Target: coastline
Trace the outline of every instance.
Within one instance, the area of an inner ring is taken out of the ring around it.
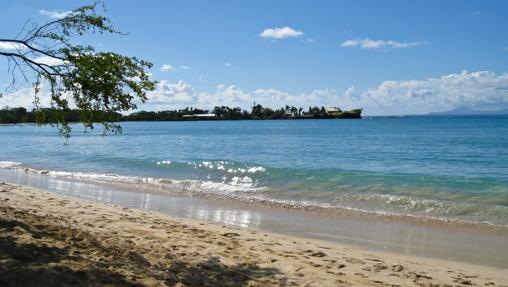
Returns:
[[[252,228],[274,233],[355,246],[360,249],[386,252],[476,264],[501,268],[507,268],[508,244],[506,233],[470,228],[459,228],[449,224],[415,224],[398,220],[383,220],[376,216],[364,217],[345,215],[334,215],[291,209],[287,209],[223,200],[204,199],[186,195],[174,195],[154,192],[143,184],[118,186],[102,183],[73,180],[52,175],[27,172],[23,169],[0,169],[0,181],[43,189],[58,194],[101,203],[162,213],[172,217],[211,222],[236,228]]]
[[[489,222],[478,222],[439,217],[417,215],[389,212],[378,212],[344,206],[324,206],[317,203],[274,199],[255,196],[239,196],[234,194],[211,192],[205,192],[199,187],[197,191],[179,186],[180,181],[163,178],[130,176],[113,174],[98,174],[79,172],[72,172],[56,171],[19,166],[16,162],[4,162],[4,165],[0,165],[0,170],[12,170],[24,173],[36,175],[49,176],[64,180],[85,183],[105,185],[130,191],[173,196],[180,196],[231,203],[248,207],[295,211],[313,215],[332,217],[353,218],[362,220],[404,223],[442,229],[479,232],[508,236],[508,226],[493,224]],[[238,189],[243,186],[233,186]]]
[[[43,190],[3,183],[0,187],[0,210],[2,226],[3,257],[0,278],[10,286],[44,278],[49,285],[56,282],[75,282],[79,285],[102,284],[156,286],[212,286],[219,283],[228,286],[348,286],[352,285],[371,286],[437,286],[432,284],[495,286],[508,285],[508,272],[504,269],[433,259],[380,252],[367,251],[346,245],[271,233],[251,228],[234,228],[197,220],[170,217],[156,212],[107,205],[65,196]],[[22,252],[34,251],[38,252],[20,256]]]

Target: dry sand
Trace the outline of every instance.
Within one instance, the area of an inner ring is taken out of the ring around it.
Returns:
[[[0,183],[0,286],[352,286],[508,286],[508,269],[499,269],[447,261],[361,250],[357,248],[320,241],[279,235],[251,229],[237,229],[195,220],[172,218],[162,214],[101,204],[63,196],[43,190]]]

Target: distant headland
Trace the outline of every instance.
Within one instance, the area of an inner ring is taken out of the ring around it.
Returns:
[[[104,117],[111,121],[117,122],[128,121],[182,121],[205,120],[273,120],[306,119],[361,119],[362,109],[345,110],[335,107],[314,106],[307,109],[287,105],[278,109],[272,109],[255,103],[250,112],[239,107],[217,106],[210,110],[190,107],[177,110],[151,111],[139,111],[125,115],[118,113],[104,113]],[[28,110],[22,107],[14,108],[6,108],[0,109],[0,124],[31,123],[35,123],[39,114],[43,115],[42,123],[48,122],[52,122],[51,119],[64,113],[65,119],[69,122],[78,122],[84,111],[75,109],[63,112],[59,110],[48,108],[40,110],[44,113],[38,113],[36,110]]]

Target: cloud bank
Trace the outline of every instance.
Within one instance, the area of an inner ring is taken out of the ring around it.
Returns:
[[[348,88],[343,95],[341,102],[346,105],[359,104],[372,114],[398,115],[403,114],[423,114],[438,111],[444,111],[459,107],[468,107],[476,109],[484,109],[495,110],[508,106],[508,74],[497,75],[492,72],[486,71],[470,72],[464,71],[461,73],[451,74],[439,77],[422,80],[396,81],[385,81],[376,87],[357,93],[353,87]]]
[[[204,91],[196,92],[192,85],[181,79],[173,83],[166,80],[159,81],[154,91],[148,93],[148,102],[143,104],[138,103],[138,110],[163,110],[183,108],[189,106],[203,108],[211,108],[222,105],[242,108],[249,110],[254,102],[267,107],[278,108],[286,104],[306,108],[310,106],[338,106],[344,109],[364,108],[366,115],[390,115],[423,114],[448,110],[459,107],[467,107],[479,110],[495,110],[508,107],[508,74],[498,74],[488,71],[464,72],[419,80],[393,81],[385,81],[374,87],[362,90],[352,87],[347,88],[343,93],[332,89],[316,89],[310,92],[294,93],[272,88],[261,88],[250,91],[246,91],[233,84],[218,84],[213,91]],[[11,93],[5,93],[0,99],[0,108],[7,106],[13,107],[22,106],[29,108],[33,107],[33,91],[29,89],[22,89]],[[44,91],[40,93],[44,104],[49,103],[49,96]]]
[[[9,107],[24,107],[28,109],[31,109],[35,107],[34,102],[35,96],[35,92],[33,88],[27,88],[21,88],[11,92],[6,93],[2,91],[0,98],[0,108]],[[41,90],[39,93],[39,99],[41,107],[50,107],[51,97],[47,89],[46,85],[41,84]]]
[[[468,107],[476,109],[488,109],[493,110],[508,107],[508,73],[498,75],[493,72],[486,71],[470,72],[465,71],[458,73],[420,80],[396,81],[384,81],[377,86],[359,92],[355,87],[349,87],[342,93],[332,89],[317,89],[309,92],[299,93],[294,93],[272,88],[262,88],[251,91],[246,91],[234,85],[218,84],[214,92],[204,92],[196,93],[191,85],[182,80],[174,84],[170,84],[166,81],[161,81],[153,95],[159,108],[164,109],[178,108],[186,106],[194,106],[204,108],[211,108],[218,105],[239,106],[249,110],[254,101],[267,107],[278,108],[285,104],[304,107],[313,106],[338,106],[347,109],[363,107],[367,115],[386,115],[423,114],[432,112],[449,110],[458,107]]]

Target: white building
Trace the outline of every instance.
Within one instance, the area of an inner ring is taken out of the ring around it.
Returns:
[[[200,114],[184,115],[181,117],[185,118],[214,118],[217,116],[213,113],[210,113],[206,114]]]
[[[338,108],[336,107],[325,107],[326,114],[327,113],[337,113],[342,111]]]

